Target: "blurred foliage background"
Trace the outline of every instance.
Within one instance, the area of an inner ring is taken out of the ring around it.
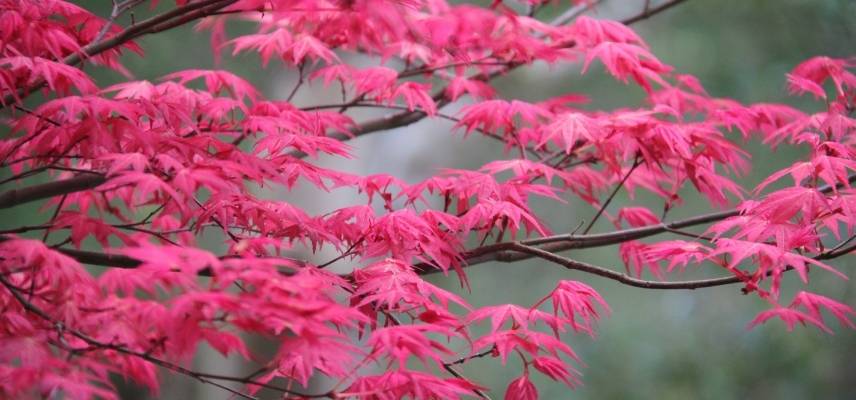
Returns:
[[[596,340],[580,335],[565,338],[582,358],[583,385],[573,391],[542,378],[536,381],[544,399],[721,399],[742,398],[765,399],[844,399],[856,394],[856,334],[839,328],[831,337],[812,328],[799,328],[789,334],[778,321],[747,331],[744,326],[767,305],[752,296],[741,296],[738,285],[690,291],[645,291],[534,260],[510,264],[492,263],[479,265],[468,270],[473,292],[467,293],[454,277],[433,276],[429,279],[468,298],[473,306],[507,303],[531,305],[551,290],[559,279],[578,279],[598,289],[614,311],[601,322]],[[692,0],[633,26],[650,45],[654,54],[680,72],[696,75],[711,95],[732,98],[741,102],[784,102],[809,110],[820,110],[824,105],[786,95],[784,74],[802,60],[815,55],[856,56],[856,2],[849,0],[755,0]],[[409,182],[419,181],[445,167],[474,169],[503,155],[500,145],[474,135],[464,141],[460,132],[451,132],[451,124],[441,121],[424,121],[408,127],[362,137],[349,143],[354,147],[355,160],[346,161],[324,158],[315,161],[326,167],[345,168],[354,173],[390,173]],[[226,68],[247,78],[272,98],[285,98],[296,80],[296,72],[274,62],[264,70],[254,56],[231,57],[227,48],[220,64],[214,62],[206,32],[196,32],[189,26],[140,39],[147,56],[126,55],[125,64],[136,78],[154,80],[167,73],[189,68]],[[578,66],[537,65],[520,69],[495,81],[502,96],[534,101],[571,92],[591,96],[590,110],[642,106],[642,90],[613,81],[599,66],[582,76]],[[740,179],[748,188],[805,153],[800,148],[782,148],[773,153],[752,141],[745,145],[752,154],[753,171]],[[497,360],[486,358],[473,361],[463,369],[465,375],[494,390],[498,399],[508,382],[521,372],[516,359],[503,366]],[[569,231],[595,214],[591,207],[575,201],[565,205],[536,200],[540,214],[556,232]],[[358,201],[353,193],[341,191],[324,192],[270,194],[320,213]],[[161,398],[227,399],[226,393],[180,376],[167,376]],[[810,288],[856,306],[854,284],[815,273]],[[0,225],[7,227],[43,223],[51,210],[28,205],[0,212]],[[646,1],[608,0],[589,16],[618,19],[638,13]],[[623,270],[615,246],[570,254],[574,258]],[[225,361],[207,351],[196,360],[197,367],[211,371],[241,374],[236,360]],[[710,211],[710,204],[686,191],[685,205],[669,213],[671,219]],[[711,264],[669,276],[677,280],[723,275]],[[320,85],[303,88],[294,102],[305,106],[331,100],[317,95]],[[110,15],[110,1],[93,0],[76,2],[103,15]],[[96,69],[89,70],[104,86],[124,79],[114,73]],[[832,263],[852,276],[855,265],[852,257],[844,257]],[[545,21],[568,6],[566,1],[543,10],[538,16]],[[660,210],[663,205],[640,193],[632,202]],[[157,10],[138,9],[136,20],[173,6],[172,1],[162,1]],[[148,393],[129,385],[123,391],[124,398],[147,398]],[[615,210],[631,201],[623,191],[609,209]],[[378,114],[377,110],[360,110],[354,114],[357,121]],[[608,223],[600,222],[593,232],[610,230]],[[212,249],[220,245],[217,237],[205,240]],[[787,277],[785,286],[796,289],[794,277]],[[233,36],[250,28],[233,27]],[[263,343],[256,347],[262,352],[270,350]],[[358,63],[368,63],[372,60],[354,59]]]

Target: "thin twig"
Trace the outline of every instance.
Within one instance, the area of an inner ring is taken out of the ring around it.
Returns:
[[[291,91],[286,100],[286,101],[290,103],[299,90],[302,85],[303,85],[305,81],[304,74],[305,62],[301,62],[298,66],[298,80]]]
[[[619,191],[624,185],[631,175],[641,163],[637,156],[633,164],[621,180],[616,186],[610,194],[605,201],[599,208],[595,215],[583,231],[583,234],[587,234],[589,232]]]
[[[330,260],[319,265],[318,266],[319,269],[323,269],[332,264],[352,254],[353,250],[358,246],[364,242],[366,236],[362,236],[356,241],[344,252],[338,256]]]
[[[46,225],[52,225],[56,219],[67,199],[68,194],[64,194],[61,198],[52,215]],[[50,229],[46,229],[44,233],[42,238],[42,242],[47,242],[51,231]]]
[[[562,14],[550,21],[550,25],[557,26],[564,25],[580,16],[585,12],[604,0],[593,0],[583,2],[567,10]]]
[[[456,365],[463,364],[473,359],[480,358],[484,357],[491,354],[497,349],[493,346],[485,351],[467,356],[461,357],[454,361],[443,363],[446,365],[452,366]]]
[[[625,19],[621,21],[623,24],[628,25],[650,18],[650,17],[666,10],[683,2],[687,0],[672,0],[654,8],[649,8],[647,2],[643,11],[635,16]]]
[[[443,364],[443,368],[452,375],[458,379],[462,379],[468,382],[471,381],[459,372],[455,370],[453,366],[448,364]],[[476,393],[479,397],[487,400],[491,400],[490,396],[481,390],[477,388],[472,388],[473,392]]]
[[[822,260],[834,258],[848,254],[851,252],[856,251],[856,243],[846,245],[856,238],[856,234],[847,239],[828,251],[823,253],[819,256],[817,258]]]

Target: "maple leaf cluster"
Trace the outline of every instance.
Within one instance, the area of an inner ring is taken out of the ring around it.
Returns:
[[[533,373],[573,387],[581,384],[581,361],[568,342],[569,334],[596,335],[597,321],[611,310],[603,296],[583,281],[562,280],[542,299],[530,305],[500,304],[474,308],[464,297],[426,282],[427,273],[454,274],[467,292],[467,267],[489,261],[511,262],[531,258],[641,288],[686,290],[734,283],[770,306],[749,323],[750,327],[778,317],[789,330],[802,323],[831,333],[830,317],[853,329],[856,310],[831,298],[802,290],[790,299],[780,282],[786,274],[796,274],[806,286],[813,271],[848,277],[826,261],[852,253],[856,231],[856,193],[851,186],[856,168],[856,60],[814,57],[798,65],[786,76],[789,92],[818,99],[824,110],[810,114],[782,104],[748,104],[710,96],[698,80],[660,61],[627,24],[581,15],[597,2],[578,1],[552,22],[536,17],[546,3],[527,0],[529,14],[499,1],[486,8],[437,0],[176,0],[167,12],[122,26],[120,17],[141,4],[156,6],[157,1],[115,0],[109,19],[62,0],[0,0],[0,104],[7,116],[0,152],[4,176],[0,207],[11,208],[40,200],[49,212],[38,225],[2,228],[0,249],[0,397],[116,398],[115,377],[131,380],[158,394],[160,373],[180,373],[248,399],[264,388],[288,398],[435,399],[488,396],[489,389],[463,375],[457,367],[489,357],[520,373],[505,389],[505,399],[537,399]],[[481,135],[503,142],[506,155],[475,170],[448,170],[411,184],[389,175],[361,176],[317,164],[317,156],[351,157],[348,139],[402,126],[427,118],[451,119],[460,135]],[[225,70],[180,70],[153,81],[135,80],[121,62],[123,52],[145,53],[135,39],[193,22],[210,33],[216,56],[257,53],[263,66],[278,63],[299,73],[300,80],[288,98],[269,98],[241,76]],[[600,64],[614,79],[642,88],[645,104],[610,110],[586,109],[587,97],[573,93],[536,102],[498,97],[492,78],[535,63],[580,65],[584,73]],[[742,143],[757,138],[769,147],[798,146],[808,155],[748,190],[734,181],[752,165]],[[562,203],[576,197],[591,205],[594,216],[582,231],[555,233],[530,202],[535,196]],[[358,191],[357,203],[316,216],[271,193],[309,189]],[[234,355],[259,368],[251,377],[221,376],[187,367],[203,342],[225,356]],[[628,272],[573,260],[560,252],[615,244]],[[723,210],[687,219],[667,221],[669,210],[680,206],[687,187]],[[610,211],[609,203],[618,190],[645,191],[663,200],[662,212],[635,205]],[[340,88],[342,103],[314,105],[293,102],[295,92],[308,88]],[[698,281],[670,281],[674,268],[712,268],[723,277]],[[83,69],[89,63],[127,76],[124,82],[104,88]],[[377,120],[357,121],[348,112],[359,107],[385,108],[390,114]],[[244,341],[261,336],[278,345],[273,355],[253,354]],[[221,250],[206,248],[196,241],[203,233],[224,239]],[[345,275],[332,272],[327,266],[346,258],[358,266]],[[252,23],[254,33],[229,38],[226,26]],[[378,64],[362,68],[347,63],[349,54],[367,55]],[[310,380],[325,376],[329,391],[307,394]],[[336,259],[297,258],[292,254],[314,254],[336,248]],[[611,222],[615,230],[589,234],[600,217]],[[445,114],[444,107],[458,101],[468,102],[456,115]],[[643,13],[647,17],[681,2],[668,1]],[[685,240],[641,241],[668,232]],[[684,230],[707,223],[702,233]]]

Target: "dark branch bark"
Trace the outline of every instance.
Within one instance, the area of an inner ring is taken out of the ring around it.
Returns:
[[[654,15],[666,10],[683,2],[687,0],[672,0],[654,8],[646,9],[641,13],[629,18],[625,19],[621,21],[623,24],[628,25],[647,19]]]
[[[13,189],[0,194],[0,209],[8,208],[34,201],[45,199],[55,196],[68,194],[91,189],[96,187],[106,182],[106,176],[96,173],[87,173],[68,179],[50,182],[17,189]]]
[[[692,290],[702,288],[732,284],[741,282],[741,280],[735,276],[719,278],[689,281],[667,282],[653,281],[638,279],[616,271],[568,258],[534,247],[521,244],[515,244],[514,250],[531,256],[540,258],[560,265],[571,270],[577,270],[599,276],[619,282],[629,286],[650,289],[660,289],[664,290],[685,289]]]
[[[407,111],[393,114],[364,122],[358,125],[351,131],[351,135],[339,132],[332,133],[330,137],[339,140],[347,140],[352,137],[358,137],[375,132],[402,127],[415,123],[427,117],[427,114],[421,111]],[[438,109],[449,103],[445,100],[442,100],[442,91],[434,95],[435,101],[438,101],[437,105]]]
[[[66,248],[59,248],[58,251],[84,264],[106,266],[131,269],[142,265],[141,261],[124,255],[95,252]],[[211,275],[207,270],[200,271],[200,275],[205,276]]]

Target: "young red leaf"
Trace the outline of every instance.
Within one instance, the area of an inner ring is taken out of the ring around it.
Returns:
[[[784,322],[789,332],[799,323],[804,326],[808,323],[814,325],[819,329],[828,333],[833,333],[822,321],[808,314],[788,308],[778,307],[778,306],[760,313],[748,324],[747,328],[750,329],[760,324],[762,324],[773,318],[779,318]]]
[[[534,384],[529,380],[528,375],[524,374],[510,382],[506,390],[505,400],[538,400],[538,391]]]

